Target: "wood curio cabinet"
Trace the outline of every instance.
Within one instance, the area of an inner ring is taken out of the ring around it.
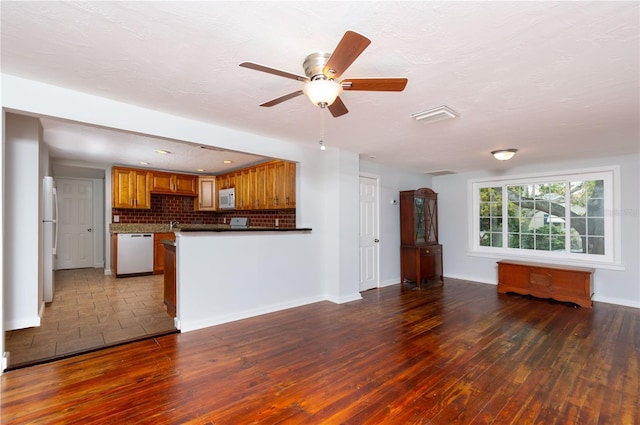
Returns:
[[[438,241],[438,226],[437,193],[429,188],[422,188],[417,190],[405,191],[400,192],[401,247],[401,282],[416,282],[419,288],[427,280],[438,279],[443,282],[442,247]]]

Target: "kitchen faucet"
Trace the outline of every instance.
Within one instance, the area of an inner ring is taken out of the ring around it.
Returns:
[[[170,231],[174,229],[174,227],[178,225],[179,224],[181,224],[177,221],[170,221]]]

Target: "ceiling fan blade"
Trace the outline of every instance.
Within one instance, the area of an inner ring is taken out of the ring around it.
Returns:
[[[239,66],[259,71],[279,76],[300,81],[308,81],[308,78],[303,76],[298,75],[285,71],[266,66],[252,62],[242,62]]]
[[[338,78],[355,60],[366,48],[371,42],[371,40],[364,36],[353,31],[347,31],[331,55],[323,70],[324,75],[328,78]]]
[[[283,102],[296,97],[304,93],[303,92],[302,90],[299,90],[288,94],[269,101],[262,104],[259,106],[268,107],[274,106],[276,105]]]
[[[328,108],[331,113],[333,117],[338,117],[343,115],[349,112],[348,110],[340,98],[341,97],[337,97],[335,100]]]
[[[363,79],[351,79],[343,80],[341,84],[344,90],[374,91],[403,91],[408,81],[406,78],[365,78]]]

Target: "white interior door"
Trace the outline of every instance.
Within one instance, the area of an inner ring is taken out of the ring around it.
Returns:
[[[360,216],[360,253],[359,257],[360,265],[360,292],[373,288],[379,287],[379,262],[378,217],[378,180],[375,178],[360,176],[359,190]]]
[[[59,207],[58,227],[59,235],[57,254],[56,269],[68,269],[93,267],[93,184],[91,180],[79,179],[56,179]]]

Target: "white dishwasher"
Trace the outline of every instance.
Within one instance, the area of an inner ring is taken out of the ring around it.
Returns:
[[[153,234],[143,233],[119,233],[117,239],[117,259],[116,276],[139,274],[153,273],[153,261],[154,239]]]

